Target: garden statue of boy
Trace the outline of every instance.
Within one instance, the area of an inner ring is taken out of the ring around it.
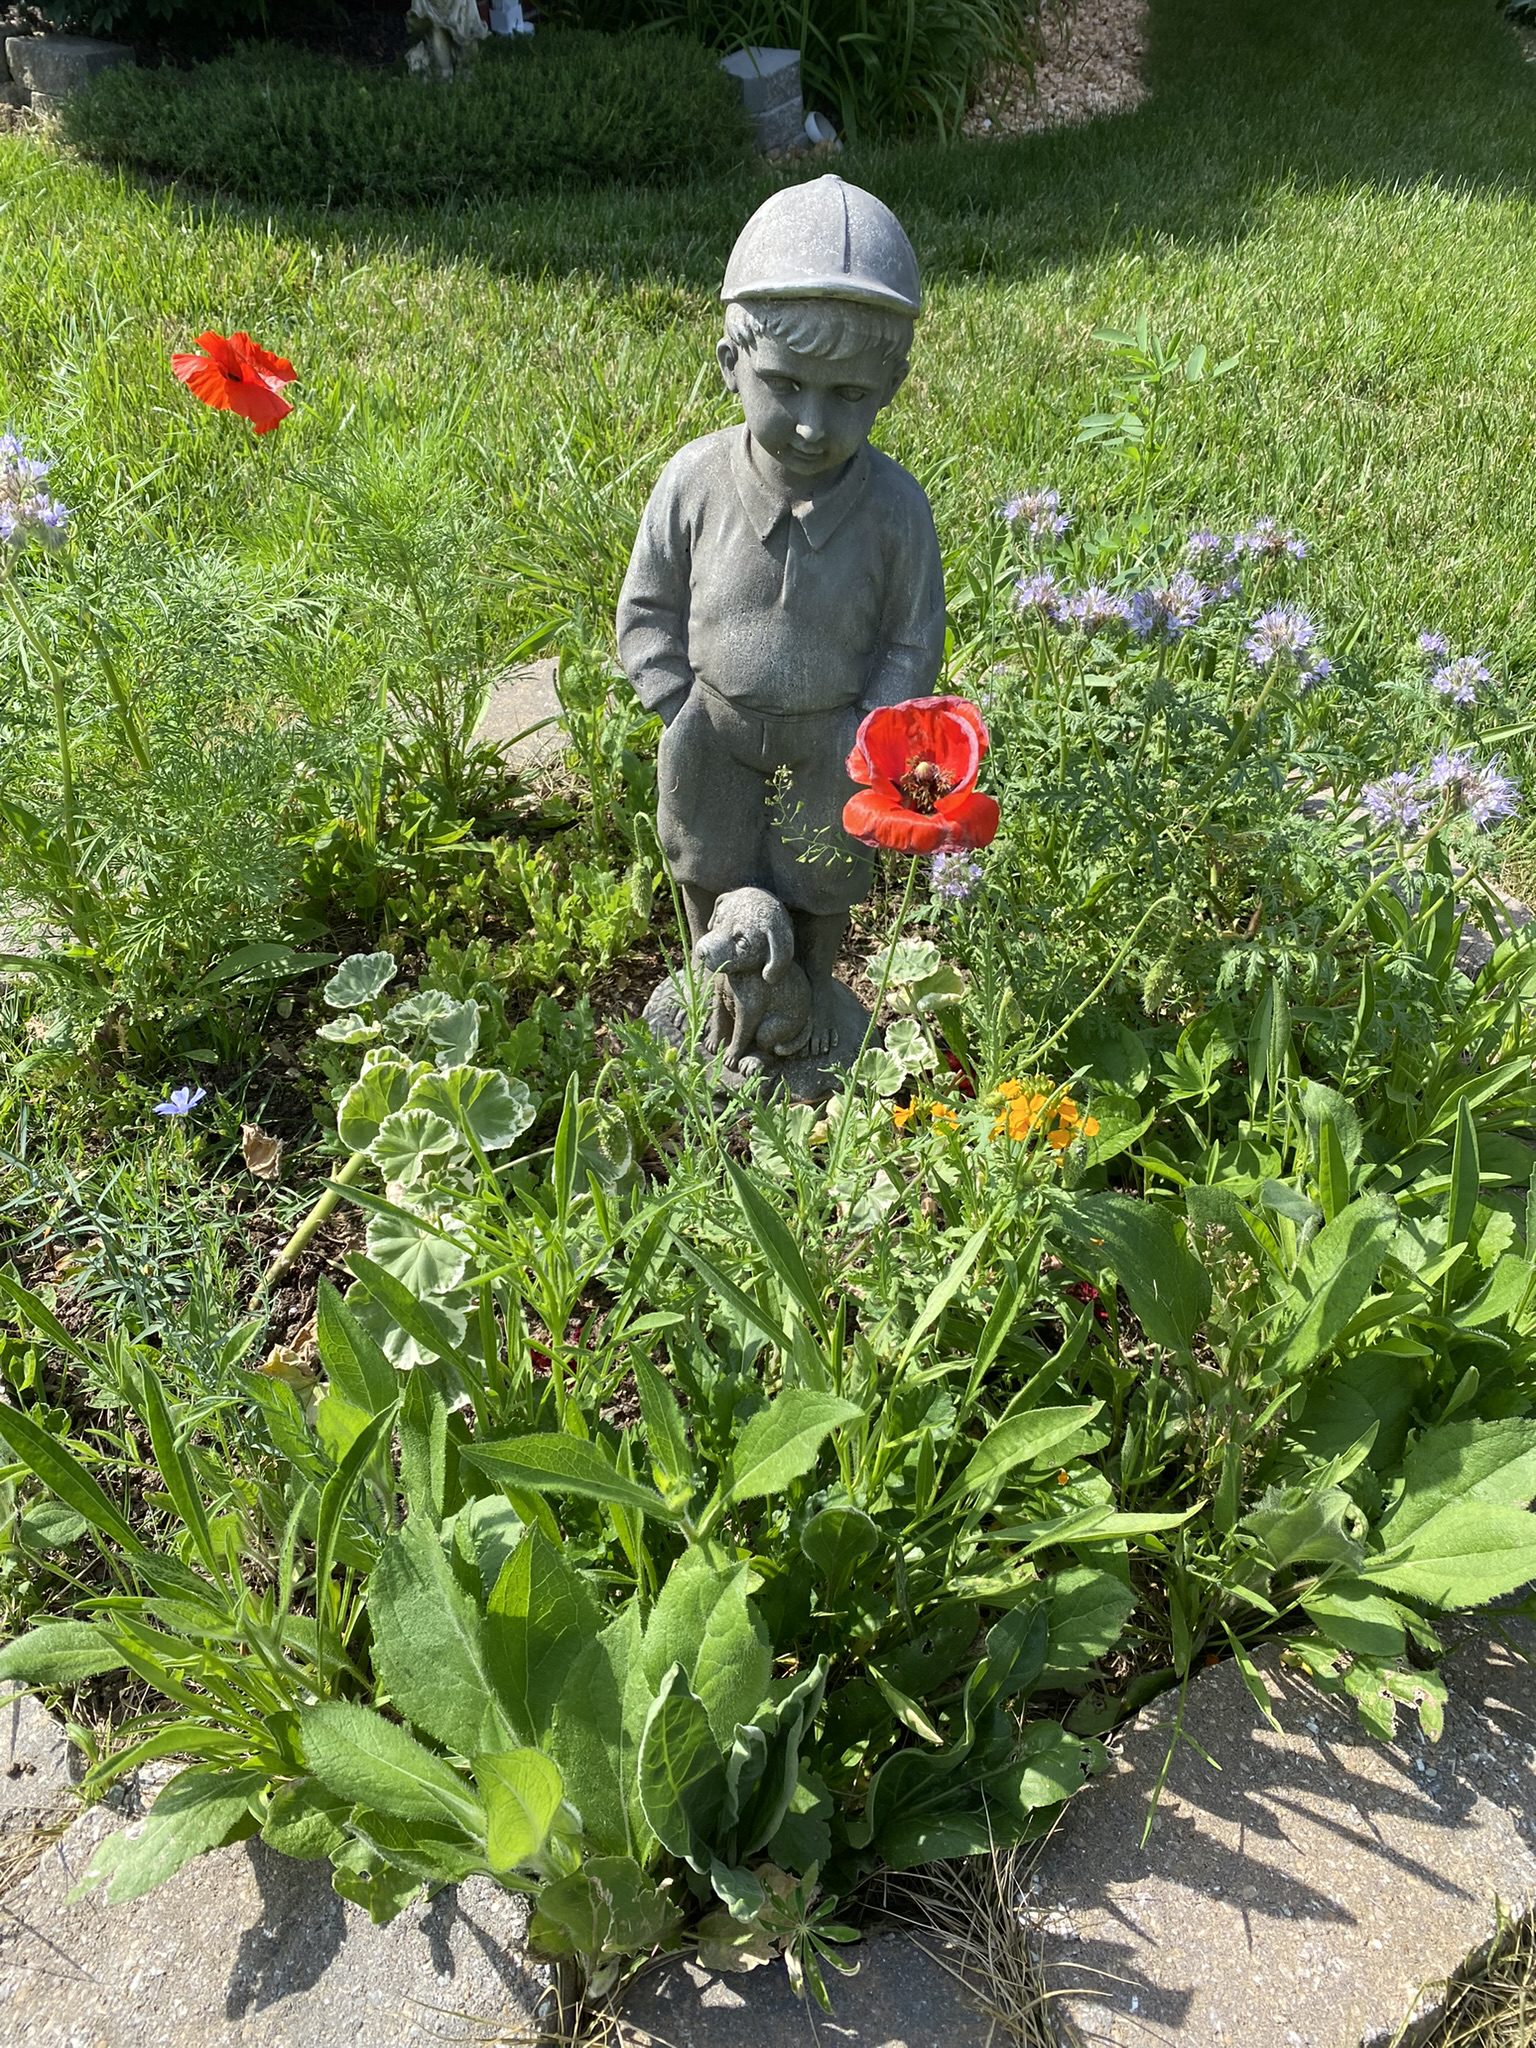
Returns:
[[[640,701],[664,721],[659,754],[658,836],[682,893],[696,959],[713,971],[729,943],[709,934],[718,899],[735,891],[766,892],[789,912],[796,964],[808,979],[807,1055],[853,1057],[846,1019],[854,999],[833,978],[852,907],[868,889],[872,856],[842,831],[842,807],[854,790],[844,765],[862,718],[873,709],[933,692],[945,644],[942,565],[931,512],[921,487],[902,467],[867,444],[872,424],[903,383],[921,298],[916,258],[902,226],[882,201],[832,175],[779,191],[757,210],[737,240],[724,277],[725,331],[716,351],[725,386],[739,398],[745,422],[690,442],[667,463],[646,507],[619,603],[619,656]],[[719,1050],[724,1024],[718,1006],[707,1049]],[[773,981],[789,964],[777,950],[763,976]],[[741,1065],[739,1032],[727,1064]]]

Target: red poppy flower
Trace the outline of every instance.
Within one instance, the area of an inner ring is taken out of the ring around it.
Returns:
[[[197,345],[205,354],[172,354],[172,371],[201,401],[215,409],[229,409],[245,417],[258,435],[273,430],[293,408],[280,388],[297,377],[291,363],[262,349],[243,331],[224,337],[214,331],[197,336]]]
[[[988,747],[988,732],[976,705],[958,697],[918,698],[873,711],[862,721],[846,766],[852,780],[867,785],[847,801],[842,815],[845,831],[866,843],[920,855],[977,848],[990,844],[998,829],[999,809],[995,800],[975,789],[980,763]]]

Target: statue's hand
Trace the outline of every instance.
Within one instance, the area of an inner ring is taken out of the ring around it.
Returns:
[[[674,721],[686,704],[692,692],[693,686],[691,682],[681,686],[671,694],[664,698],[654,707],[657,714],[661,717],[664,727],[669,727]]]

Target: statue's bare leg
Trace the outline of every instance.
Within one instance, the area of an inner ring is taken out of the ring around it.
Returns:
[[[835,972],[849,920],[845,912],[823,915],[800,912],[794,914],[797,957],[810,983],[810,1037],[805,1051],[814,1057],[825,1053],[837,1045]]]

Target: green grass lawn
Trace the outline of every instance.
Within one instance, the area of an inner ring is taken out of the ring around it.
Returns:
[[[1072,446],[1076,421],[1103,392],[1102,356],[1089,330],[1139,313],[1242,362],[1182,415],[1162,487],[1171,520],[1233,521],[1272,511],[1313,538],[1311,590],[1337,640],[1356,629],[1383,646],[1429,624],[1502,657],[1519,676],[1536,670],[1532,390],[1536,377],[1536,72],[1492,7],[1460,0],[1312,0],[1282,9],[1246,0],[1152,0],[1151,101],[1133,115],[1017,142],[851,153],[839,167],[895,204],[912,231],[932,292],[912,378],[881,432],[931,489],[945,546],[956,554],[1009,488],[1049,480],[1078,499],[1109,487],[1104,459]],[[492,513],[510,558],[534,565],[506,620],[509,640],[558,598],[606,614],[640,504],[659,463],[678,442],[730,416],[709,364],[717,283],[733,234],[771,175],[661,195],[615,192],[422,214],[272,213],[119,179],[16,137],[0,140],[0,218],[11,259],[0,273],[0,418],[52,448],[59,488],[84,514],[124,484],[154,546],[221,543],[246,561],[252,591],[300,582],[321,541],[303,471],[342,457],[362,473],[400,463],[446,501]],[[300,367],[299,413],[264,446],[233,420],[209,421],[173,382],[166,357],[204,326],[245,327]]]

